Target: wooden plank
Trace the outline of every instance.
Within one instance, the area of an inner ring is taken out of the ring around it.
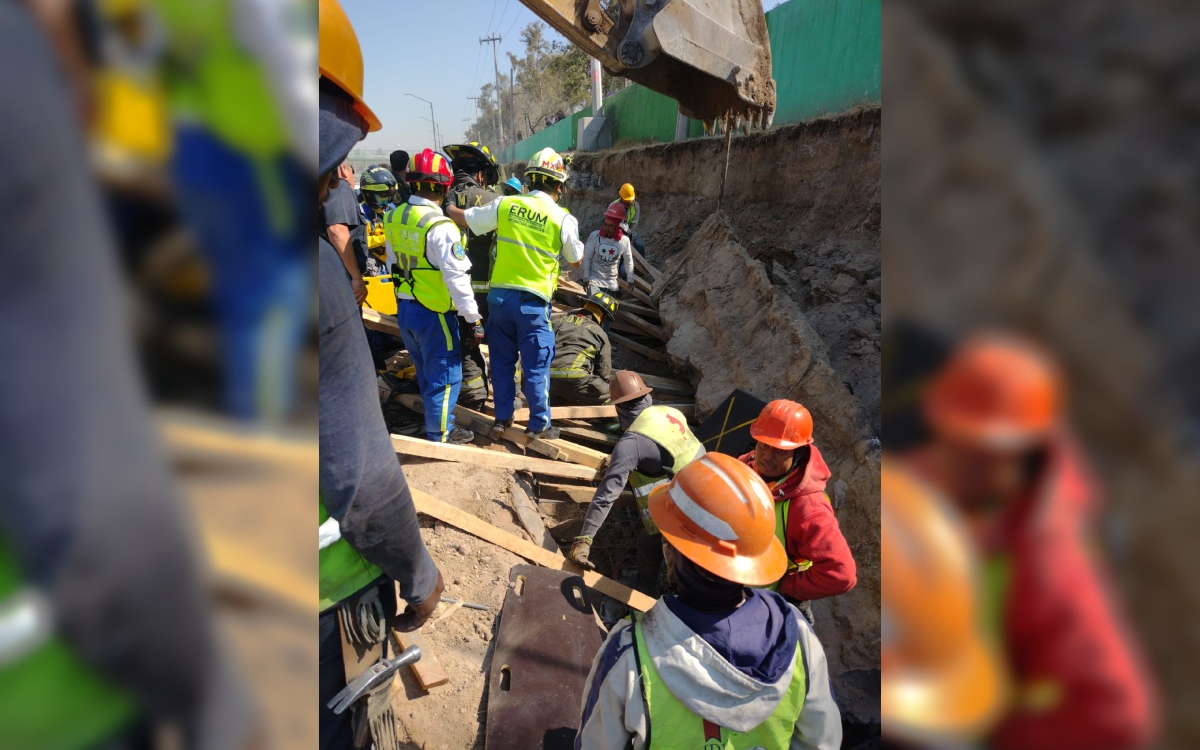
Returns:
[[[546,441],[528,436],[523,430],[511,426],[501,435],[504,439],[517,443],[552,460],[558,460],[562,455],[562,450]],[[482,432],[489,436],[496,420],[492,416],[485,415],[460,405],[456,405],[455,410],[456,420],[478,432]],[[398,399],[402,404],[411,409],[415,404],[421,400],[421,396],[414,394],[399,394]]]
[[[620,308],[646,319],[651,318],[661,318],[657,309],[632,302],[624,301],[620,301]]]
[[[634,282],[634,287],[648,294],[652,292],[653,288],[647,280],[639,276],[635,275]]]
[[[695,393],[695,389],[689,382],[655,376],[639,373],[644,383],[648,386],[654,389],[655,393],[671,394],[686,397],[694,397]]]
[[[394,335],[398,338],[401,336],[395,316],[380,313],[364,305],[361,309],[362,318],[366,327],[375,330]]]
[[[394,434],[390,436],[394,450],[400,454],[507,469],[531,471],[538,474],[588,480],[595,480],[598,474],[596,469],[561,461],[554,461],[510,454],[468,446],[445,443],[435,443],[425,440]]]
[[[664,362],[668,361],[666,354],[638,343],[630,339],[615,333],[610,333],[609,338],[611,342],[621,345],[652,360]]]
[[[586,466],[598,469],[605,467],[609,458],[609,454],[559,438],[546,441],[561,450],[563,459]]]
[[[518,475],[510,483],[510,493],[512,497],[514,508],[522,525],[543,548],[561,557],[561,551],[552,536],[546,528],[538,512],[536,504],[533,499],[536,495],[530,483],[525,479]]]
[[[588,428],[566,425],[568,426],[559,425],[559,429],[563,434],[600,443],[611,446],[615,445],[619,439],[618,437],[601,431]]]
[[[610,337],[612,331],[617,331],[634,335],[645,335],[643,331],[637,328],[633,325],[618,319],[610,323]]]
[[[661,272],[654,268],[642,254],[635,248],[631,248],[635,263],[655,282],[661,276]]]
[[[668,336],[663,328],[651,324],[641,319],[624,309],[618,308],[616,315],[618,319],[630,324],[647,334],[664,342],[668,340]]]
[[[626,283],[622,280],[618,280],[619,287],[647,305],[651,307],[657,307],[657,303],[648,295],[644,293],[639,289]]]
[[[551,407],[551,419],[589,419],[616,418],[616,407],[612,405],[601,405],[599,406],[573,406]],[[655,400],[656,405],[669,406],[679,410],[685,417],[694,418],[695,408],[694,402],[659,402]],[[515,410],[514,421],[529,421],[529,409]]]
[[[512,552],[539,565],[553,569],[566,571],[582,576],[586,584],[597,591],[627,604],[633,608],[644,612],[654,605],[655,600],[593,571],[585,571],[564,558],[558,557],[537,545],[508,533],[460,509],[419,490],[411,488],[414,504],[418,512],[435,518]]]
[[[539,498],[544,499],[564,499],[581,504],[590,504],[597,488],[593,487],[545,482],[538,482]],[[631,491],[626,489],[622,491],[618,497],[617,503],[627,502],[633,504],[633,496]]]
[[[427,692],[433,687],[448,683],[450,679],[448,674],[441,665],[431,648],[422,636],[419,631],[405,632],[393,630],[392,635],[401,652],[411,646],[417,646],[421,652],[421,659],[411,665],[412,672],[423,690]]]
[[[568,277],[560,275],[559,280],[558,288],[573,292],[577,294],[586,295],[586,291],[584,287]]]

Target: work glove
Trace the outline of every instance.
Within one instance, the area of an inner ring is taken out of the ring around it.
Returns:
[[[478,346],[484,343],[486,336],[485,329],[481,321],[476,321],[472,327],[472,332],[474,339],[475,345]]]
[[[420,605],[406,604],[406,608],[396,619],[394,625],[395,629],[404,632],[411,632],[417,630],[425,624],[433,614],[440,600],[440,596],[444,590],[444,584],[442,576],[439,570],[436,584],[432,592]]]
[[[595,570],[595,566],[589,559],[592,541],[592,537],[588,536],[578,536],[574,538],[572,546],[568,554],[568,558],[578,566],[587,570]]]

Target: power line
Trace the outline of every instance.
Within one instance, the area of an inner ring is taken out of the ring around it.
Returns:
[[[507,13],[507,9],[511,1],[512,0],[506,0],[506,4],[501,16],[496,23],[497,31],[499,28],[501,26],[505,17]]]
[[[517,14],[509,28],[504,34],[504,36],[509,36],[512,30],[520,19],[520,9],[518,8]]]
[[[488,34],[491,35],[492,22],[494,18],[494,13],[497,2],[497,0],[493,0],[493,6],[491,14],[489,18],[488,27]]]

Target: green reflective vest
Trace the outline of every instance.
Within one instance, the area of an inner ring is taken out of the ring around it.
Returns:
[[[257,157],[272,158],[284,153],[289,147],[288,133],[266,74],[259,62],[247,52],[235,35],[232,0],[157,0],[156,5],[167,32],[168,48],[166,74],[173,107],[184,116],[195,118],[237,151]],[[307,20],[301,3],[288,17],[296,21]]]
[[[109,683],[84,664],[61,637],[50,634],[30,651],[9,661],[0,660],[0,743],[7,750],[84,750],[101,745],[132,724],[138,714],[137,706],[127,693]],[[0,631],[9,638],[25,627],[21,623],[23,612],[28,612],[17,599],[22,584],[15,560],[4,541],[0,539]]]
[[[567,212],[551,199],[538,195],[502,197],[498,210],[497,243],[490,287],[522,290],[534,294],[549,303],[556,288],[559,274],[559,255],[562,249],[561,230]]]
[[[766,721],[748,732],[738,732],[713,724],[692,713],[670,691],[662,681],[647,650],[643,634],[642,613],[635,613],[634,632],[641,687],[647,713],[647,750],[659,748],[709,750],[788,750],[795,730],[795,724],[801,713],[806,693],[806,670],[800,643],[796,645],[795,664],[792,681],[776,709]]]
[[[319,550],[319,611],[324,612],[367,586],[384,575],[382,570],[367,560],[343,538]],[[322,501],[319,498],[319,524],[324,524],[330,517]]]
[[[791,500],[789,499],[775,501],[775,535],[786,551],[787,547],[786,531],[788,520],[788,512]],[[808,570],[812,565],[812,561],[802,559],[794,560],[789,557],[787,567],[784,575],[799,570]],[[778,591],[781,579],[767,586],[757,587]],[[828,495],[825,499],[828,503]]]
[[[405,293],[410,295],[426,308],[436,313],[445,313],[455,309],[450,293],[440,269],[432,265],[427,254],[428,234],[433,227],[445,223],[454,224],[440,209],[421,205],[404,204],[388,211],[384,219],[385,234],[397,260],[391,271],[396,295]]]
[[[658,486],[666,483],[685,466],[704,452],[702,443],[691,433],[684,416],[676,409],[665,406],[651,406],[639,414],[628,430],[649,438],[667,450],[674,459],[671,471],[661,476],[651,477],[635,470],[630,474],[629,483],[646,529],[650,534],[659,534],[659,529],[650,516],[648,501],[650,493]]]

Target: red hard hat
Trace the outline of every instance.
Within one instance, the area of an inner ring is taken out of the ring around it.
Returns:
[[[784,450],[794,449],[812,443],[813,422],[810,412],[801,404],[788,400],[776,400],[769,403],[762,411],[750,428],[750,434],[756,440],[776,448]]]
[[[453,179],[449,164],[445,157],[429,148],[425,149],[411,157],[405,177],[405,181],[410,183],[429,182],[441,185],[449,185]]]
[[[626,221],[626,210],[623,204],[615,203],[608,207],[604,215],[605,218],[612,218],[620,222]]]

